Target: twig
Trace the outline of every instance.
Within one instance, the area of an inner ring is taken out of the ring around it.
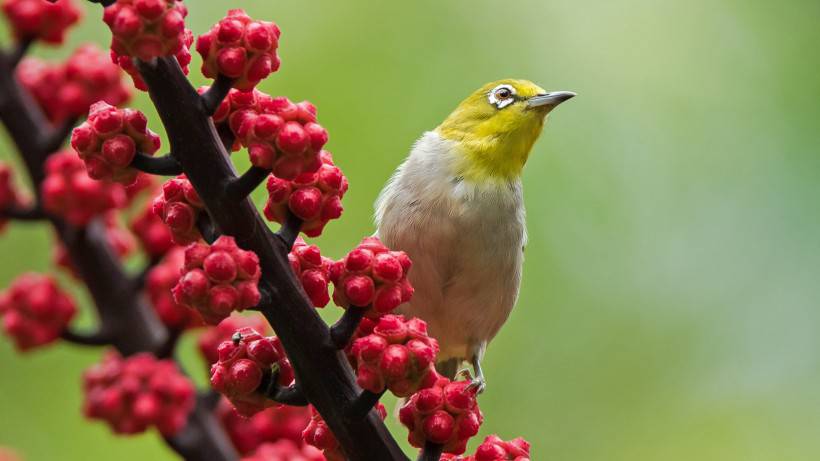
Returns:
[[[133,277],[133,284],[136,291],[142,290],[144,288],[148,275],[151,271],[154,268],[162,261],[162,257],[152,257],[139,273]]]
[[[201,212],[197,220],[196,224],[199,231],[205,241],[209,244],[213,243],[219,236],[219,233],[216,229],[213,222],[206,212]]]
[[[204,110],[209,115],[213,115],[232,87],[235,79],[219,74],[209,89],[199,97]]]
[[[0,217],[4,218],[8,218],[21,221],[39,221],[44,220],[47,218],[43,210],[35,206],[33,207],[22,208],[16,207],[11,207],[3,209],[0,209]]]
[[[12,68],[16,68],[20,62],[27,53],[34,41],[34,38],[28,37],[19,40],[16,44],[9,57],[9,60]]]
[[[330,336],[333,348],[340,350],[347,346],[359,325],[367,308],[356,306],[350,306],[345,311],[341,318],[330,328]]]
[[[70,135],[77,122],[77,118],[71,117],[64,120],[59,124],[53,127],[50,132],[46,134],[42,141],[42,150],[47,153],[51,153],[60,149]]]
[[[160,359],[173,357],[174,352],[184,330],[177,328],[173,328],[175,329],[170,329],[168,337],[164,345],[155,352],[155,356]]]
[[[239,201],[244,199],[250,195],[269,175],[271,171],[255,166],[251,166],[243,175],[228,182],[226,189],[226,195],[229,200]]]
[[[359,420],[364,418],[379,401],[386,391],[386,387],[383,391],[376,393],[367,390],[363,390],[349,408],[348,408],[346,416],[351,420]]]
[[[138,151],[132,161],[131,166],[143,172],[156,175],[171,176],[175,176],[182,173],[182,169],[177,160],[170,154],[158,157],[153,157]]]
[[[112,336],[99,330],[91,333],[82,333],[68,328],[62,332],[61,337],[63,340],[71,343],[81,345],[98,346],[107,345],[112,343]]]
[[[431,442],[427,442],[417,458],[417,461],[439,461],[444,447],[440,444],[436,444]]]
[[[268,398],[276,402],[292,406],[306,406],[308,401],[301,390],[298,385],[294,384],[286,387],[280,386],[274,384],[268,388],[266,395]]]
[[[302,224],[302,220],[294,214],[288,210],[286,219],[284,224],[276,234],[281,239],[288,251],[292,248],[294,243],[300,232]]]

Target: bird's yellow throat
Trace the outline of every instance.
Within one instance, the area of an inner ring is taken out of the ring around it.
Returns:
[[[475,92],[461,103],[435,131],[443,138],[457,142],[460,157],[455,166],[455,174],[475,183],[498,182],[507,182],[520,176],[533,145],[541,134],[547,110],[539,108],[528,108],[526,99],[547,92],[529,81],[508,79],[490,83]],[[508,85],[516,91],[514,101],[500,108],[488,101],[488,93],[501,85]]]

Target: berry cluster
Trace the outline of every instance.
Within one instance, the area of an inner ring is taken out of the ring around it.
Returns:
[[[64,39],[66,30],[80,20],[80,11],[71,0],[58,0],[49,2],[40,0],[3,0],[2,9],[9,21],[15,36],[18,40],[31,39],[37,39],[52,44],[61,44]]]
[[[129,166],[138,151],[151,156],[160,148],[160,138],[147,128],[147,119],[142,112],[132,109],[118,109],[101,100],[90,107],[88,120],[73,130],[71,144],[79,156],[85,162],[90,178],[113,181],[131,185],[136,180],[139,171]]]
[[[309,445],[300,446],[291,440],[280,440],[274,443],[266,443],[258,447],[251,456],[243,457],[241,461],[325,461],[326,459],[322,452],[315,448]]]
[[[198,347],[203,357],[209,366],[218,361],[218,348],[221,343],[225,341],[230,340],[235,332],[244,328],[249,328],[264,334],[268,329],[267,324],[264,318],[256,314],[246,316],[235,314],[223,320],[217,325],[206,329],[200,336],[198,340]]]
[[[212,119],[221,136],[230,138],[230,151],[237,151],[242,147],[242,143],[237,139],[235,134],[244,117],[248,114],[261,113],[262,109],[260,102],[263,100],[269,100],[270,97],[256,89],[249,91],[242,91],[232,88],[221,102],[212,116]],[[203,86],[198,89],[199,94],[203,94],[211,87]]]
[[[222,400],[217,410],[217,414],[237,450],[243,454],[251,453],[263,444],[283,440],[288,440],[298,443],[302,441],[301,435],[310,420],[310,413],[307,407],[299,407],[283,405],[270,407],[248,418],[241,415],[235,410],[227,400]]]
[[[346,308],[350,306],[369,307],[365,315],[374,318],[391,311],[412,297],[413,289],[406,277],[412,261],[403,251],[391,251],[376,237],[367,237],[341,260],[334,263],[331,268],[330,275],[335,287],[333,297],[337,305]]]
[[[114,213],[109,213],[104,216],[102,220],[105,226],[105,235],[107,242],[112,250],[118,257],[123,258],[129,255],[134,251],[136,244],[133,237],[127,230],[120,226]],[[60,239],[56,239],[53,257],[54,264],[66,270],[75,277],[82,278],[73,263],[67,249]]]
[[[16,347],[22,351],[50,343],[57,339],[67,326],[77,311],[73,301],[66,293],[62,292],[55,281],[50,277],[34,273],[25,273],[16,278],[7,290],[0,295],[0,314],[5,332],[14,339]]]
[[[87,44],[79,47],[63,64],[53,64],[34,58],[27,58],[20,63],[16,72],[18,80],[23,87],[27,89],[50,120],[54,122],[85,116],[93,102],[104,101],[113,105],[122,104],[130,98],[130,92],[123,82],[121,70],[111,62],[107,54],[93,44]]]
[[[171,231],[165,224],[153,211],[149,203],[146,207],[132,218],[130,224],[130,228],[139,241],[143,250],[152,259],[159,259],[175,246],[172,237]]]
[[[112,31],[111,56],[112,60],[123,68],[133,78],[135,86],[141,90],[148,90],[133,62],[132,56],[146,62],[154,57],[174,55],[186,74],[191,58],[189,49],[193,41],[193,35],[185,26],[184,19],[187,15],[187,9],[181,0],[118,0],[115,4],[105,8],[103,19]]]
[[[474,455],[466,456],[457,456],[449,454],[442,455],[441,461],[530,461],[530,445],[527,441],[520,437],[509,441],[504,441],[496,435],[489,435],[485,439],[478,447]]]
[[[435,384],[412,395],[400,410],[398,420],[410,430],[408,440],[413,447],[422,448],[427,441],[443,445],[444,453],[461,454],[465,451],[468,439],[477,434],[483,418],[477,405],[475,391],[468,388],[469,382],[465,381],[453,382],[445,377],[439,377]]]
[[[434,364],[438,349],[437,341],[427,335],[427,326],[425,322],[416,318],[409,320],[400,315],[385,315],[378,320],[371,334],[357,339],[351,344],[350,353],[356,366],[357,382],[361,387],[374,393],[380,393],[386,388],[398,397],[406,397],[424,387],[432,385],[437,377]]]
[[[343,461],[347,459],[344,455],[337,439],[319,413],[311,404],[310,406],[311,414],[311,418],[310,422],[303,432],[302,435],[304,442],[321,450],[328,461]],[[375,408],[383,421],[387,414],[386,409],[383,404],[377,403]]]
[[[189,245],[185,250],[185,259],[181,277],[172,291],[176,302],[197,310],[208,324],[215,325],[227,317],[234,311],[240,311],[257,305],[261,297],[257,286],[261,273],[258,256],[251,251],[242,250],[237,245],[233,237],[222,235],[211,245],[196,243]]]
[[[311,103],[304,101],[297,104],[284,97],[271,98],[265,94],[260,100],[261,113],[242,111],[231,118],[230,125],[236,136],[243,145],[247,147],[251,163],[261,168],[272,170],[273,174],[284,179],[293,179],[303,172],[314,172],[322,165],[322,147],[328,142],[328,132],[316,122],[316,108]]]
[[[294,272],[302,284],[303,288],[315,307],[322,307],[326,306],[330,299],[328,291],[329,279],[329,271],[333,261],[329,258],[321,256],[320,249],[315,245],[309,245],[299,236],[295,242],[288,256],[289,261]]]
[[[182,249],[176,248],[167,254],[160,263],[150,270],[147,276],[145,286],[149,299],[162,322],[170,329],[177,330],[201,326],[204,322],[198,311],[190,309],[175,302],[171,289],[177,284],[180,277],[180,271],[184,263],[184,253]]]
[[[210,31],[198,37],[196,48],[203,60],[202,71],[206,77],[215,78],[220,74],[235,80],[234,87],[244,91],[253,89],[260,81],[279,68],[280,60],[276,53],[280,31],[275,23],[252,19],[241,9],[228,10],[227,16],[214,25]]]
[[[337,219],[341,216],[343,209],[341,200],[348,188],[348,182],[340,169],[333,164],[331,155],[326,151],[322,151],[322,164],[316,172],[304,172],[292,180],[282,179],[272,174],[268,177],[267,186],[269,196],[264,209],[264,213],[267,219],[283,224],[289,212],[293,213],[303,221],[301,229],[307,236],[314,237],[320,235],[328,222],[332,219]]]
[[[275,404],[265,396],[263,392],[257,392],[264,382],[274,379],[279,386],[288,386],[294,380],[294,371],[278,338],[274,337],[264,337],[252,329],[244,328],[235,333],[231,340],[223,342],[218,349],[218,361],[211,366],[210,382],[213,388],[227,397],[240,415],[249,417]]]
[[[184,426],[188,415],[195,403],[195,388],[188,378],[183,375],[172,360],[159,360],[146,352],[124,358],[115,353],[110,353],[104,357],[103,361],[86,370],[83,377],[85,394],[84,411],[87,417],[106,421],[116,433],[131,434],[143,432],[150,426],[155,426],[165,436],[172,436]]]
[[[50,155],[45,164],[45,170],[46,176],[41,185],[43,208],[52,214],[63,218],[70,223],[77,226],[84,226],[94,218],[111,210],[125,206],[127,202],[127,196],[124,188],[121,184],[94,180],[88,176],[85,166],[75,153],[67,150]]]
[[[20,205],[21,200],[13,184],[12,175],[13,170],[5,164],[0,161],[0,212],[4,209]],[[0,232],[2,232],[6,224],[6,220],[2,218],[2,213],[0,213]]]
[[[155,198],[152,204],[153,213],[160,218],[171,231],[173,241],[177,244],[184,245],[201,240],[201,235],[196,225],[199,214],[204,207],[203,202],[190,182],[185,175],[181,175],[166,182],[162,187],[162,193]]]

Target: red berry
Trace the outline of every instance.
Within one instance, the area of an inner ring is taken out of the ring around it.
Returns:
[[[155,426],[166,437],[174,436],[185,424],[189,413],[195,405],[195,390],[193,384],[179,370],[173,360],[159,360],[146,352],[123,358],[114,352],[106,355],[102,362],[87,369],[83,376],[85,395],[84,411],[87,417],[106,421],[114,432],[131,434],[145,431],[149,426]]]
[[[146,279],[145,287],[150,301],[163,323],[171,329],[178,330],[200,326],[204,323],[198,312],[177,303],[172,294],[172,288],[178,283],[184,260],[184,254],[181,249],[177,248],[167,254],[160,263],[150,270]]]
[[[53,342],[58,339],[76,313],[76,308],[74,302],[67,294],[63,293],[53,279],[43,275],[32,273],[25,273],[14,280],[8,289],[0,294],[0,314],[5,332],[12,337],[18,350],[24,351]]]
[[[3,11],[9,20],[10,24],[17,39],[38,39],[50,44],[61,44],[64,39],[66,29],[80,20],[81,13],[72,0],[59,0],[48,2],[40,0],[4,0],[2,4]]]
[[[207,323],[214,325],[227,318],[233,310],[243,310],[254,306],[259,300],[260,295],[257,286],[261,274],[258,258],[254,253],[238,248],[233,237],[221,236],[211,245],[194,243],[188,246],[185,252],[183,274],[174,290],[174,298],[177,303],[196,309]]]
[[[319,248],[314,245],[307,245],[301,238],[297,238],[289,255],[289,259],[294,271],[301,282],[304,289],[309,298],[313,303],[315,307],[325,307],[329,301],[328,287],[330,280],[330,275],[329,273],[332,262],[329,258],[322,257]]]
[[[199,338],[198,343],[199,350],[209,365],[212,364],[218,360],[217,351],[218,346],[231,338],[236,331],[245,328],[249,328],[264,333],[267,329],[267,325],[264,319],[260,315],[246,316],[235,314],[223,320],[216,326],[208,328]]]
[[[222,343],[219,348],[218,361],[211,366],[211,384],[213,388],[226,396],[234,406],[238,414],[249,417],[275,404],[262,393],[257,391],[263,381],[264,377],[275,364],[278,368],[277,381],[278,385],[287,386],[292,382],[294,377],[293,370],[278,339],[274,337],[263,337],[253,329],[243,328],[232,335],[231,339]]]
[[[347,459],[344,455],[338,441],[326,423],[316,409],[311,405],[311,419],[308,425],[305,429],[302,434],[305,443],[321,450],[328,461],[343,461]],[[375,409],[383,420],[386,416],[386,410],[383,404],[377,403]]]
[[[252,19],[242,10],[236,9],[228,11],[227,16],[214,25],[211,30],[198,38],[196,49],[203,58],[202,72],[206,77],[215,78],[220,74],[236,79],[233,86],[240,90],[247,91],[252,89],[263,79],[278,68],[279,59],[275,52],[278,46],[279,29],[274,23]]]
[[[161,194],[154,199],[152,206],[153,212],[169,227],[174,242],[181,245],[188,244],[199,240],[201,236],[196,226],[196,221],[203,207],[201,201],[184,174],[170,180],[163,185]]]
[[[474,391],[468,388],[468,381],[452,382],[447,378],[439,376],[432,387],[417,392],[410,397],[400,411],[400,422],[410,430],[409,441],[411,445],[421,449],[427,441],[443,445],[443,452],[458,455],[465,451],[467,440],[478,433],[483,417],[477,405]]]

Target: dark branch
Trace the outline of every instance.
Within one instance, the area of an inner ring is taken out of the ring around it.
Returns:
[[[386,391],[386,389],[377,394],[367,390],[363,390],[349,408],[346,415],[349,420],[357,421],[363,419],[379,401]]]
[[[276,402],[292,406],[306,406],[308,402],[301,389],[296,383],[286,387],[280,386],[274,384],[268,388],[265,395],[270,399]]]
[[[359,421],[347,420],[345,412],[360,393],[349,365],[344,355],[327,347],[330,342],[330,331],[304,294],[288,262],[287,255],[291,244],[298,234],[299,223],[283,226],[289,230],[278,237],[268,231],[266,223],[249,199],[237,201],[225,201],[224,185],[234,179],[236,175],[224,146],[196,91],[192,86],[173,57],[161,57],[148,62],[138,62],[137,66],[149,89],[149,94],[163,122],[171,144],[171,148],[204,203],[216,229],[223,234],[233,236],[240,247],[254,252],[259,257],[262,275],[259,285],[271,294],[270,304],[259,307],[282,342],[293,365],[300,391],[317,409],[336,437],[348,458],[353,461],[391,461],[407,459],[378,416],[373,411]]]
[[[158,157],[153,157],[138,151],[132,161],[131,166],[143,172],[156,175],[171,176],[179,175],[183,172],[179,162],[170,154]]]
[[[107,345],[111,344],[113,339],[112,336],[101,331],[97,331],[89,333],[82,333],[69,328],[62,332],[61,337],[64,341],[79,345],[98,346]]]
[[[135,275],[133,279],[134,289],[138,291],[143,289],[147,278],[152,269],[158,265],[162,261],[162,257],[152,257],[139,273]]]
[[[11,68],[15,68],[25,56],[33,43],[35,39],[30,37],[28,37],[19,40],[16,45],[13,49],[9,57]]]
[[[222,394],[211,388],[200,392],[197,397],[204,407],[212,411],[217,407],[222,399]]]
[[[364,315],[366,308],[355,306],[350,306],[345,311],[343,315],[330,329],[330,336],[333,348],[340,350],[345,348],[356,331]]]
[[[209,244],[213,243],[219,236],[219,233],[216,229],[213,222],[210,218],[206,212],[201,212],[197,220],[196,224],[199,231],[205,241]]]
[[[269,175],[271,171],[255,166],[251,166],[243,175],[230,181],[226,187],[226,195],[229,200],[239,201],[244,199],[250,195]]]
[[[288,214],[284,224],[276,234],[283,242],[288,252],[292,248],[294,243],[300,232],[302,224],[302,220],[288,210]]]
[[[439,461],[442,455],[443,447],[441,444],[436,444],[431,442],[427,442],[417,458],[417,461]]]
[[[26,208],[12,207],[4,209],[0,209],[0,218],[8,218],[23,221],[36,221],[45,220],[47,217],[40,207],[28,207]]]
[[[51,131],[45,135],[42,141],[42,150],[47,153],[51,153],[60,149],[71,134],[72,131],[77,122],[77,118],[71,117],[64,120],[58,125],[53,127]]]
[[[209,89],[200,96],[201,103],[206,114],[213,115],[232,87],[235,80],[220,74]]]
[[[179,340],[181,336],[184,331],[181,329],[170,329],[168,337],[165,343],[155,352],[155,356],[162,359],[167,358],[172,358],[177,345]]]

